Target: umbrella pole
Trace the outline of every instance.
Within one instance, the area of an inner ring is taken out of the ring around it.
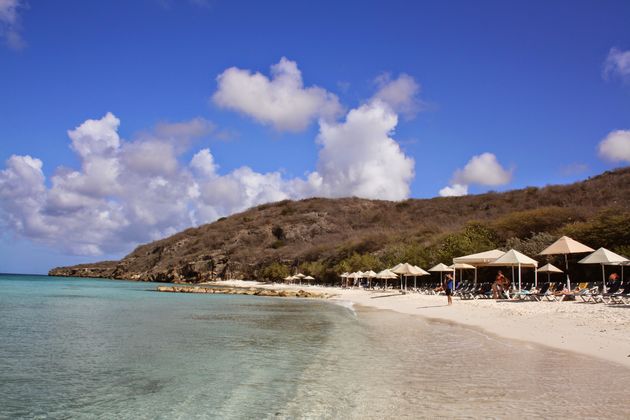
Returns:
[[[606,289],[605,268],[604,264],[601,264],[602,269],[603,287],[603,293],[606,293]]]
[[[519,281],[519,293],[521,290],[521,266],[519,263],[518,267]]]
[[[538,277],[537,275],[538,271],[537,267],[534,267],[535,271],[535,286],[534,286],[537,290]]]
[[[569,276],[568,263],[568,259],[567,254],[564,254],[565,260],[565,266],[567,277],[567,289],[571,290],[570,278]]]

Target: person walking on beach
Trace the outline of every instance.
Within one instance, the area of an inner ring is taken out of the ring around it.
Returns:
[[[454,284],[453,283],[453,278],[451,274],[447,274],[444,280],[443,288],[447,297],[448,301],[448,305],[452,305],[452,292]]]

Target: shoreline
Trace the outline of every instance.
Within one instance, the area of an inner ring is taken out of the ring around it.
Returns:
[[[532,302],[453,299],[453,306],[446,305],[446,297],[441,295],[424,295],[415,293],[401,294],[397,292],[377,292],[358,289],[343,289],[330,287],[299,285],[267,284],[252,281],[231,280],[211,283],[213,284],[246,287],[256,287],[276,289],[317,290],[333,296],[327,300],[337,303],[350,302],[354,305],[365,306],[411,315],[416,315],[431,320],[451,322],[481,330],[500,337],[532,343],[593,357],[616,363],[630,368],[630,305],[607,306],[609,305],[574,302]]]

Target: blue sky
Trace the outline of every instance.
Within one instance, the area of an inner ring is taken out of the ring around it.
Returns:
[[[45,272],[51,266],[122,257],[138,244],[270,200],[311,196],[358,196],[389,199],[420,198],[572,182],[630,162],[630,3],[622,1],[338,2],[111,1],[107,2],[0,0],[0,272]]]

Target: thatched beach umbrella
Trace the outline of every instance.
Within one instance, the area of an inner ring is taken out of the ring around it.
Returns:
[[[417,271],[417,274],[414,274],[414,289],[417,289],[416,282],[417,275],[418,276],[425,276],[430,275],[430,273],[415,265],[413,265],[413,269],[414,267]]]
[[[406,281],[407,277],[411,275],[415,276],[420,275],[425,275],[430,274],[425,271],[408,263],[399,264],[399,265],[389,270],[396,274],[401,274],[401,291],[402,289],[402,277],[405,277],[405,291],[407,288]]]
[[[341,284],[345,283],[344,282],[343,280],[345,279],[346,287],[348,287],[348,276],[351,274],[346,271],[346,272],[341,274],[339,277],[341,277]]]
[[[310,286],[310,280],[315,280],[315,278],[309,275],[307,277],[306,275],[303,279],[307,281]]]
[[[567,287],[570,291],[571,287],[568,269],[568,255],[581,253],[592,252],[595,250],[567,236],[563,236],[556,241],[541,252],[539,255],[564,255],[565,263],[565,269],[567,277]]]
[[[385,289],[387,289],[387,280],[390,279],[397,279],[398,277],[397,275],[390,270],[388,269],[384,269],[386,270],[383,270],[377,274],[376,278],[383,279],[385,280]]]
[[[364,275],[368,280],[368,288],[371,288],[371,279],[376,278],[377,274],[377,273],[372,270],[370,270],[363,273]]]
[[[602,268],[603,286],[603,291],[605,294],[606,290],[605,265],[615,265],[620,263],[624,263],[629,261],[628,259],[604,248],[599,248],[599,249],[581,260],[577,263],[584,264],[600,264]]]

